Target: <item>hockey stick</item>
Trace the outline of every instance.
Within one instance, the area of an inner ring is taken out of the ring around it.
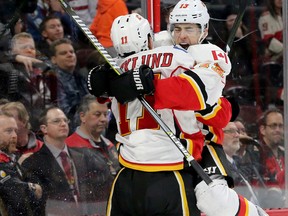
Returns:
[[[140,95],[138,98],[142,104],[152,116],[162,129],[181,152],[185,158],[189,165],[193,167],[200,177],[204,180],[206,184],[210,184],[212,181],[209,176],[205,173],[203,169],[190,153],[186,149],[179,140],[174,134],[171,130],[159,116],[156,112],[145,99]],[[120,68],[115,61],[107,52],[105,49],[80,18],[65,0],[59,0],[64,9],[73,19],[92,44],[116,73],[120,75],[122,72]]]
[[[237,31],[239,27],[241,22],[247,6],[249,0],[239,0],[239,11],[233,25],[231,29],[230,34],[228,38],[226,48],[226,52],[229,53]]]

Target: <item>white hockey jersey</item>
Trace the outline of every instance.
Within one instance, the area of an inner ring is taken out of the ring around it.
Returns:
[[[120,148],[120,163],[125,166],[134,169],[145,171],[179,170],[183,168],[183,155],[172,142],[169,138],[137,99],[124,105],[120,105],[114,97],[112,104],[112,110],[116,119],[119,133],[116,136],[117,141],[123,144]],[[205,109],[207,104],[212,105],[217,102],[222,93],[223,88],[225,84],[225,75],[223,71],[211,61],[196,64],[195,59],[185,50],[176,46],[162,47],[132,55],[124,59],[120,59],[118,63],[123,70],[126,71],[144,64],[150,66],[153,70],[155,75],[155,79],[163,79],[171,77],[181,77],[181,79],[187,79],[190,87],[177,88],[173,89],[173,86],[167,90],[167,95],[171,90],[180,93],[173,98],[177,101],[193,88],[197,94],[197,101],[202,101],[201,105],[201,109]],[[183,105],[172,107],[157,109],[157,113],[161,116],[162,119],[174,133],[178,133],[177,126],[181,132],[179,136],[183,141],[188,150],[196,159],[200,158],[204,140],[203,136],[198,127],[196,121],[196,117],[188,104],[195,98],[184,98]],[[153,96],[145,96],[150,105],[155,107],[156,104]],[[189,69],[193,71],[192,77],[188,74],[183,73]],[[160,103],[161,107],[164,104]],[[205,87],[203,90],[203,83]]]

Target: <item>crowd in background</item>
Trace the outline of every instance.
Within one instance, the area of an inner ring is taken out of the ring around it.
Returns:
[[[45,208],[51,213],[60,212],[64,215],[71,215],[77,209],[79,215],[104,214],[109,188],[115,175],[120,168],[118,164],[115,137],[116,130],[113,116],[109,111],[109,104],[99,104],[88,92],[86,81],[88,72],[96,66],[102,64],[104,60],[62,7],[58,0],[35,0],[31,6],[20,10],[8,1],[0,0],[0,98],[1,102],[0,121],[12,123],[17,139],[10,149],[2,148],[2,138],[0,133],[0,148],[11,156],[11,161],[17,162],[29,171],[19,178],[32,207],[19,207],[18,212],[30,211],[37,215],[43,215]],[[235,189],[264,208],[284,207],[285,168],[284,158],[283,85],[283,39],[282,0],[268,0],[266,1],[254,1],[249,5],[238,29],[229,54],[232,64],[232,71],[227,79],[224,95],[236,97],[240,107],[239,118],[225,126],[223,146],[235,175]],[[110,0],[70,0],[70,5],[100,42],[112,56],[116,56],[110,36],[110,29],[113,21],[116,17],[136,11],[141,14],[140,1]],[[207,5],[211,15],[209,40],[226,51],[226,43],[238,11],[230,1],[210,1]],[[167,18],[173,5],[164,1],[162,5],[161,29],[166,30],[168,26]],[[68,168],[64,165],[62,153],[57,151],[57,146],[65,146],[65,151],[71,163]],[[70,169],[70,174],[61,177],[59,169]],[[75,145],[75,140],[85,140],[83,146]],[[44,189],[33,182],[43,182]],[[5,195],[1,195],[1,202],[5,202]],[[48,143],[48,148],[43,149],[43,143]],[[95,188],[101,192],[95,195]],[[62,200],[69,200],[68,204]]]

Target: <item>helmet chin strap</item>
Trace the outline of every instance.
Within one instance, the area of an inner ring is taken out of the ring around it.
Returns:
[[[201,25],[201,31],[202,31],[198,41],[198,44],[201,44],[205,38],[206,38],[208,34],[208,24],[204,25],[205,26]],[[206,30],[207,28],[207,31],[204,30]]]
[[[201,44],[206,37],[207,36],[206,32],[203,31],[200,36],[198,42],[198,44]],[[205,36],[205,34],[206,34],[206,35]]]

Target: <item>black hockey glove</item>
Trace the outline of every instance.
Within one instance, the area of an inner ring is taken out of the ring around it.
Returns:
[[[141,65],[139,69],[131,70],[127,71],[111,81],[110,83],[110,87],[112,95],[115,96],[118,101],[122,104],[124,104],[137,98],[138,96],[143,95],[149,95],[153,93],[155,89],[154,86],[153,80],[154,76],[152,69],[145,65]]]
[[[88,89],[90,93],[91,94],[97,97],[107,97],[112,96],[109,87],[110,86],[109,84],[111,80],[118,76],[116,72],[111,68],[109,64],[103,64],[105,65],[101,65],[97,66],[90,71],[88,75],[87,84]]]
[[[232,115],[230,121],[231,122],[235,121],[239,114],[240,110],[240,108],[238,102],[235,97],[231,96],[225,96],[226,99],[230,102],[232,110]]]

